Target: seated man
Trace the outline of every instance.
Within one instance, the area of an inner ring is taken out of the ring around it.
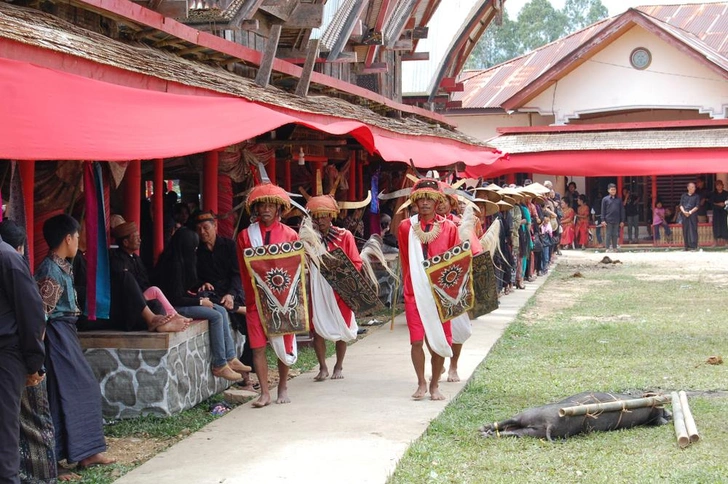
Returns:
[[[247,336],[246,311],[244,294],[240,274],[235,241],[217,234],[217,223],[215,215],[209,211],[197,213],[193,218],[200,241],[197,251],[197,275],[202,284],[200,290],[204,292],[211,301],[224,307],[228,312],[232,326],[242,334]],[[252,367],[253,355],[247,337],[240,360],[247,367]],[[243,372],[243,387],[252,390],[249,378],[250,368]]]
[[[111,310],[110,319],[113,327],[126,331],[136,331],[145,330],[161,332],[176,332],[186,330],[191,320],[182,316],[177,313],[159,288],[150,285],[148,275],[140,257],[135,253],[140,247],[141,240],[136,224],[132,222],[124,222],[113,228],[111,232],[119,247],[109,251],[111,278]]]

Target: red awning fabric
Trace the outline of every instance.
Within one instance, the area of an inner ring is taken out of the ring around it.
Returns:
[[[4,94],[0,107],[0,158],[23,160],[54,160],[59,159],[120,161],[176,157],[221,148],[244,141],[289,123],[294,123],[334,135],[351,135],[371,153],[379,153],[386,161],[407,161],[412,158],[419,167],[443,166],[463,161],[468,166],[493,162],[500,156],[499,152],[442,138],[399,135],[356,121],[265,105],[230,96],[192,96],[129,88],[8,59],[0,58],[0,92]]]
[[[553,175],[588,176],[634,176],[669,175],[724,172],[728,158],[728,148],[662,149],[639,150],[575,151],[528,153],[512,154],[486,166],[467,166],[465,172],[467,176],[491,178],[510,173],[533,173]]]

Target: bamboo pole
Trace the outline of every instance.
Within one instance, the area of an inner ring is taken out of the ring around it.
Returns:
[[[661,396],[657,396],[625,400],[617,400],[609,402],[571,406],[559,409],[559,417],[570,416],[576,416],[604,412],[621,411],[631,409],[648,407],[660,405],[669,401],[669,397],[665,395]]]
[[[679,397],[677,392],[672,392],[671,394],[674,426],[678,444],[680,448],[685,448],[690,442],[688,434],[686,429],[683,411],[681,406]]]
[[[689,407],[686,391],[680,391],[678,395],[679,395],[680,402],[684,417],[686,429],[689,437],[690,443],[693,443],[698,441],[700,437],[691,411]]]

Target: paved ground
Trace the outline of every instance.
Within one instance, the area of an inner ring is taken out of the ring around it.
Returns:
[[[473,322],[473,335],[464,346],[460,361],[461,383],[441,383],[441,389],[448,399],[444,402],[414,401],[410,398],[416,387],[416,380],[409,356],[409,339],[404,317],[399,315],[391,332],[388,323],[366,338],[349,347],[344,367],[345,380],[313,382],[314,370],[289,381],[290,404],[254,409],[249,404],[241,406],[126,475],[116,482],[132,484],[197,483],[279,483],[384,483],[411,442],[420,436],[430,423],[459,392],[506,327],[546,278],[540,279],[502,299],[498,310]]]

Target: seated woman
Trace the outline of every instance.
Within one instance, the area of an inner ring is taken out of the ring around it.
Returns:
[[[197,276],[196,263],[196,253],[200,238],[195,232],[185,227],[180,227],[171,238],[170,243],[161,255],[155,270],[159,286],[180,315],[191,318],[208,320],[212,360],[212,372],[214,376],[237,382],[243,378],[240,372],[249,372],[252,368],[241,363],[236,356],[236,350],[232,336],[230,323],[227,310],[222,306],[212,303],[209,298],[198,296],[200,284]]]
[[[560,203],[563,214],[561,221],[562,228],[561,241],[561,248],[575,248],[574,243],[575,237],[574,224],[576,215],[574,209],[570,207],[566,200],[562,199]]]

